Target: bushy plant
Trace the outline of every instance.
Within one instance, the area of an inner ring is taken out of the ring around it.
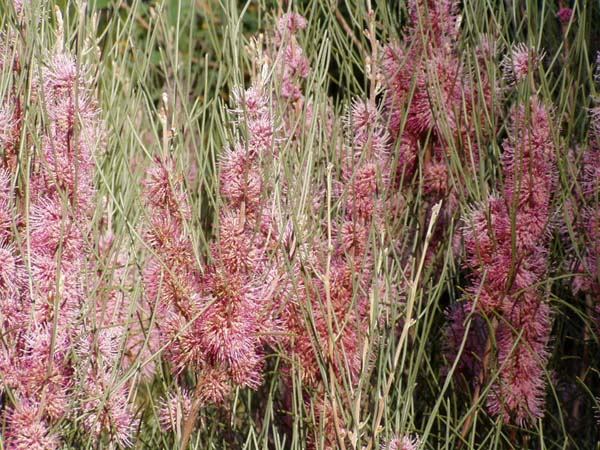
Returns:
[[[358,449],[590,448],[598,444],[597,403],[599,314],[598,211],[600,115],[595,99],[598,77],[594,23],[600,10],[587,2],[460,2],[449,0],[306,2],[272,5],[261,2],[104,1],[59,3],[30,0],[0,4],[0,432],[3,449],[109,448]]]

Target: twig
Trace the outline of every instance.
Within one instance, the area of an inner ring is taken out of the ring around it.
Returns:
[[[337,6],[337,2],[335,0],[331,2],[335,12],[335,16],[337,20],[352,42],[358,48],[362,55],[367,55],[367,53],[361,42],[358,40],[353,31],[339,10]]]
[[[462,440],[457,445],[457,449],[460,449],[465,441],[468,434],[472,426],[473,420],[477,410],[476,406],[479,401],[486,376],[491,352],[491,345],[492,341],[491,336],[495,335],[498,323],[495,317],[492,320],[490,332],[487,337],[484,354],[481,370],[477,379],[477,382],[471,404],[470,412],[465,423],[464,424],[461,433]]]
[[[201,397],[202,384],[198,378],[194,393],[193,402],[188,415],[185,421],[180,445],[180,450],[186,450],[191,434],[194,429],[196,418],[198,414],[201,404],[200,395]]]
[[[148,31],[150,30],[150,26],[148,22],[144,19],[138,15],[135,15],[135,20],[139,23],[141,27]],[[132,14],[132,10],[130,6],[128,5],[126,1],[123,0],[120,5],[120,8],[126,10],[128,14]]]

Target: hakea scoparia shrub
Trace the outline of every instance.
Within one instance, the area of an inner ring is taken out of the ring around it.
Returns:
[[[111,266],[111,261],[100,261],[100,246],[105,252],[110,245],[109,232],[97,242],[90,241],[94,228],[92,217],[97,201],[97,193],[94,183],[95,159],[103,150],[105,132],[88,69],[66,52],[59,49],[45,59],[41,77],[34,80],[31,96],[13,86],[1,106],[3,162],[0,171],[0,255],[0,329],[3,337],[0,346],[0,390],[5,394],[1,418],[5,449],[54,449],[62,446],[61,425],[69,421],[95,440],[105,438],[121,445],[130,445],[136,421],[130,398],[130,383],[120,383],[124,368],[120,357],[127,335],[127,300],[102,273],[101,266]],[[31,149],[31,163],[27,167],[27,184],[18,175],[18,148]],[[19,53],[15,50],[2,53],[2,68],[12,67],[14,77],[20,76]],[[44,122],[24,117],[22,105],[28,98],[44,111]],[[110,275],[124,276],[120,267]],[[12,46],[6,42],[2,42],[3,51]]]
[[[350,399],[342,399],[336,408],[326,396],[326,382],[357,386],[359,378],[371,361],[370,353],[364,361],[364,350],[371,320],[371,300],[386,295],[383,283],[374,276],[375,252],[373,231],[384,223],[392,155],[388,135],[380,113],[374,104],[357,100],[353,105],[347,128],[351,142],[339,152],[341,179],[335,183],[334,194],[340,201],[339,217],[324,225],[318,220],[315,240],[310,247],[296,242],[293,221],[274,216],[271,180],[266,175],[266,165],[275,166],[285,138],[292,149],[302,144],[303,127],[297,125],[311,118],[312,106],[304,98],[302,85],[310,69],[296,36],[306,25],[305,19],[293,12],[281,16],[272,40],[256,58],[272,69],[274,79],[268,80],[263,69],[249,90],[233,89],[233,109],[238,140],[224,151],[219,160],[219,189],[222,200],[215,236],[206,264],[199,265],[186,227],[191,218],[187,195],[172,158],[158,158],[148,172],[145,195],[150,220],[145,234],[152,250],[144,274],[147,304],[155,304],[160,345],[176,374],[189,367],[197,373],[197,388],[193,395],[184,386],[165,400],[160,422],[167,428],[181,427],[186,414],[195,414],[194,404],[223,403],[231,386],[256,388],[261,384],[266,346],[280,345],[292,361],[285,378],[287,393],[293,392],[293,371],[302,380],[306,402],[311,405],[327,431],[326,446],[333,448],[346,430],[346,420],[333,411],[349,409]],[[330,373],[323,379],[321,360],[328,360]],[[286,204],[287,189],[283,185],[281,201]],[[314,210],[327,207],[315,201]],[[321,125],[331,128],[331,117]]]
[[[302,90],[302,80],[308,77],[310,70],[309,63],[302,48],[297,41],[297,33],[306,28],[307,24],[306,19],[297,13],[291,12],[282,16],[278,21],[274,38],[274,48],[271,50],[272,56],[276,58],[275,71],[278,81],[280,84],[278,92],[280,100],[296,103],[296,111],[300,110],[304,104],[304,96]]]
[[[533,95],[529,101],[514,107],[508,136],[503,145],[503,189],[475,207],[466,217],[463,233],[467,255],[465,263],[471,282],[466,303],[458,314],[451,313],[451,333],[459,335],[464,326],[465,314],[476,313],[469,340],[474,340],[465,349],[476,353],[467,356],[462,364],[476,385],[483,380],[485,371],[493,367],[499,371],[498,378],[493,384],[487,400],[488,411],[493,415],[501,417],[504,422],[525,426],[532,423],[543,415],[545,395],[545,367],[548,357],[547,347],[551,329],[551,313],[544,284],[548,268],[548,227],[552,212],[552,196],[556,181],[554,176],[556,147],[552,136],[553,114]],[[492,341],[496,343],[497,361],[490,354]],[[482,333],[487,336],[487,344],[483,342]],[[469,361],[474,362],[476,367],[469,367]]]
[[[147,229],[147,240],[154,254],[150,256],[144,274],[147,303],[157,308],[159,344],[166,346],[166,357],[177,374],[189,367],[198,375],[196,392],[192,395],[184,386],[166,399],[161,414],[161,422],[166,430],[180,425],[185,415],[197,413],[192,404],[224,403],[232,386],[256,388],[262,383],[265,347],[284,340],[282,331],[290,331],[293,320],[302,320],[299,315],[285,314],[292,308],[284,304],[293,283],[288,280],[282,251],[290,250],[291,228],[279,222],[272,212],[271,182],[265,175],[265,165],[276,160],[280,144],[288,132],[293,136],[302,132],[294,123],[306,106],[301,89],[302,80],[308,75],[308,64],[294,34],[307,25],[303,17],[291,12],[280,20],[271,45],[258,58],[263,65],[252,86],[246,90],[235,88],[232,95],[237,141],[225,149],[219,160],[219,191],[222,199],[214,241],[211,245],[207,264],[199,265],[193,250],[193,244],[185,228],[191,218],[187,195],[172,158],[158,158],[148,172],[145,196],[150,219]],[[269,62],[273,66],[274,81],[266,77]]]
[[[157,345],[165,348],[165,355],[176,375],[190,368],[197,376],[195,392],[191,394],[182,386],[165,400],[160,422],[168,429],[172,428],[182,411],[193,416],[201,405],[222,404],[229,400],[232,387],[258,388],[262,382],[266,346],[276,344],[275,337],[283,331],[278,319],[280,271],[272,256],[279,235],[277,223],[272,216],[269,199],[269,182],[264,175],[263,165],[277,156],[276,122],[266,79],[260,78],[247,90],[235,89],[233,94],[234,104],[232,110],[238,139],[222,153],[218,164],[221,205],[219,211],[214,242],[210,246],[207,262],[200,264],[187,228],[191,220],[191,209],[183,181],[172,157],[156,158],[147,175],[145,194],[149,220],[146,232],[146,240],[152,250],[144,272],[147,304],[157,312]]]
[[[347,439],[348,423],[342,411],[349,410],[352,400],[345,393],[335,394],[337,398],[328,398],[326,392],[327,386],[358,386],[360,377],[367,373],[372,361],[371,349],[365,354],[364,349],[369,346],[368,336],[372,322],[372,301],[382,302],[387,293],[383,280],[378,280],[374,269],[376,254],[377,230],[384,226],[384,214],[388,204],[383,193],[387,192],[388,175],[391,164],[385,127],[381,125],[381,118],[376,106],[357,99],[352,106],[348,128],[351,139],[349,145],[340,150],[341,178],[334,189],[340,202],[338,217],[323,226],[320,237],[310,251],[299,255],[297,264],[311,268],[310,274],[302,275],[302,291],[297,290],[290,306],[288,328],[293,337],[290,343],[290,351],[306,390],[318,394],[313,400],[316,418],[324,423],[326,448],[337,448],[339,439]],[[323,360],[327,362],[328,372],[324,378],[321,368]]]
[[[147,301],[156,307],[159,346],[166,345],[166,356],[177,374],[190,367],[198,374],[198,397],[204,403],[221,403],[227,399],[231,385],[257,388],[262,381],[263,349],[278,328],[273,316],[275,279],[267,255],[269,240],[269,220],[266,212],[260,163],[270,149],[273,126],[268,99],[259,84],[243,92],[238,92],[237,118],[247,126],[248,136],[225,151],[219,163],[221,193],[224,203],[220,210],[216,238],[210,249],[209,262],[200,266],[190,235],[186,229],[191,219],[191,210],[183,184],[172,158],[157,158],[149,171],[145,182],[149,221],[146,237],[153,253],[149,258],[144,273]]]
[[[384,46],[381,72],[384,78],[385,108],[392,148],[398,147],[397,168],[394,174],[395,184],[405,188],[421,181],[425,208],[419,208],[430,216],[432,205],[444,201],[436,230],[429,247],[429,253],[432,257],[453,217],[460,199],[466,197],[464,178],[475,176],[479,169],[480,151],[494,133],[493,127],[485,117],[493,117],[496,107],[493,99],[498,88],[488,74],[487,66],[494,62],[496,49],[489,36],[483,36],[475,50],[476,62],[469,65],[459,50],[460,22],[458,2],[450,0],[410,0],[409,5],[409,22],[402,40]]]
[[[539,52],[534,48],[528,46],[524,43],[519,43],[514,45],[502,61],[501,66],[504,78],[509,86],[513,86],[520,82],[526,81],[531,73],[533,69],[535,69],[544,57],[544,52]]]
[[[369,339],[371,328],[377,325],[373,303],[381,303],[396,290],[387,286],[374,272],[380,233],[386,224],[386,215],[396,208],[399,200],[390,187],[393,156],[385,120],[375,102],[356,99],[352,104],[340,143],[334,149],[334,159],[339,177],[332,180],[332,202],[336,202],[335,211],[326,212],[334,206],[317,201],[310,206],[318,218],[315,224],[299,223],[298,228],[310,227],[311,246],[300,244],[283,256],[291,268],[284,275],[283,289],[287,299],[283,316],[288,338],[281,343],[294,364],[289,370],[301,380],[306,403],[324,430],[323,446],[337,449],[340,439],[347,441],[351,425],[347,414],[355,398],[349,398],[342,386],[352,386],[355,393],[361,377],[368,373],[372,363],[373,336]],[[292,73],[296,84],[293,108],[286,107],[284,124],[310,123],[313,112],[312,105],[305,100],[300,83],[307,75],[309,68],[295,37],[296,33],[305,26],[305,21],[295,13],[283,15],[278,24],[278,43],[284,29],[289,33],[282,51],[287,57],[281,64],[291,65],[291,69],[279,68],[283,74]],[[284,249],[289,250],[296,233],[292,225],[282,237]],[[326,134],[330,135],[335,118],[326,110],[327,117],[320,124]],[[292,149],[302,145],[302,139],[294,141],[297,132],[292,134]],[[287,102],[287,90],[284,76],[282,101]],[[292,393],[293,377],[289,377],[287,388]],[[326,198],[327,188],[323,188],[317,197]],[[334,394],[326,393],[331,387]],[[317,439],[310,442],[318,446]],[[328,369],[323,372],[324,362]]]
[[[569,253],[565,266],[565,272],[575,274],[571,281],[571,289],[574,295],[584,297],[586,314],[590,319],[591,328],[586,325],[581,334],[584,344],[584,364],[579,370],[588,371],[589,346],[600,336],[600,248],[600,109],[596,106],[590,110],[589,142],[571,151],[569,161],[576,174],[577,181],[574,186],[572,199],[566,204],[563,226],[563,237],[569,241],[566,247]],[[600,76],[600,53],[596,61],[596,81]],[[573,406],[576,408],[580,400]]]
[[[579,275],[575,276],[574,287],[576,292],[581,292],[596,298],[600,295],[600,284],[599,280],[600,266],[600,213],[597,205],[598,197],[598,176],[597,174],[600,170],[600,160],[598,148],[591,148],[584,161],[584,176],[583,180],[586,185],[590,187],[595,185],[595,192],[586,198],[590,203],[581,212],[582,216],[583,236],[586,243],[583,257],[576,268]],[[596,305],[597,313],[600,313],[600,305]],[[589,178],[592,173],[593,178]]]

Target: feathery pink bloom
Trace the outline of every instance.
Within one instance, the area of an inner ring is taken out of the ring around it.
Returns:
[[[600,336],[600,303],[598,299],[600,292],[600,160],[600,109],[596,106],[590,110],[590,121],[589,142],[587,146],[582,148],[579,154],[571,155],[576,164],[579,158],[577,186],[574,190],[574,199],[566,213],[573,230],[574,243],[579,246],[579,251],[574,252],[569,262],[576,274],[572,282],[572,289],[575,294],[585,294],[587,304],[590,308],[596,335]],[[600,65],[600,53],[597,59],[596,76],[597,81]]]
[[[442,206],[426,256],[426,265],[434,262],[440,243],[445,242],[445,235],[453,222],[466,177],[471,177],[479,171],[480,149],[495,131],[485,118],[495,112],[494,94],[499,90],[485,69],[495,57],[495,50],[489,37],[483,36],[475,51],[478,64],[471,64],[462,55],[459,45],[461,19],[457,2],[450,0],[410,0],[409,5],[409,20],[402,40],[388,43],[383,49],[382,72],[384,79],[384,111],[388,126],[390,149],[397,149],[397,166],[391,175],[395,185],[404,193],[413,186],[423,187],[421,210],[428,221],[434,204],[441,202]],[[448,161],[460,161],[460,169],[455,165]]]
[[[277,27],[279,32],[276,35],[276,41],[277,49],[275,73],[280,83],[281,89],[280,94],[283,98],[293,102],[303,103],[303,96],[301,88],[301,81],[309,75],[309,63],[304,55],[304,51],[298,43],[296,36],[299,31],[305,28],[307,24],[305,19],[296,13],[292,12],[284,15],[280,18]]]
[[[458,55],[457,44],[460,22],[456,1],[413,0],[409,3],[410,21],[405,34],[405,43],[391,43],[384,48],[383,71],[386,78],[386,107],[390,122],[390,134],[393,140],[407,142],[404,135],[424,141],[427,136],[433,146],[447,147],[452,144],[466,147],[464,163],[470,167],[472,156],[477,163],[477,153],[473,112],[483,108],[491,111],[491,94],[496,88],[488,81],[486,72],[480,72],[484,96],[479,95],[479,84]],[[399,136],[399,134],[406,109],[406,125]],[[412,152],[416,155],[419,147],[413,146]],[[407,178],[413,174],[408,170]],[[447,136],[446,129],[452,134]]]
[[[242,203],[252,211],[256,209],[260,202],[263,188],[261,175],[253,163],[253,158],[249,150],[239,145],[237,148],[230,148],[226,149],[220,160],[220,174],[219,179],[221,195],[230,203],[232,207],[239,208]]]
[[[402,436],[403,437],[395,436],[388,442],[384,442],[381,447],[381,450],[418,450],[420,446],[420,441],[418,437]]]
[[[87,378],[85,396],[82,400],[84,413],[86,413],[84,424],[87,430],[98,440],[104,433],[108,433],[112,441],[121,446],[128,447],[133,444],[132,436],[137,426],[137,421],[134,416],[128,397],[128,389],[124,387],[115,390],[110,387],[114,385],[109,374],[98,374],[98,376],[93,375]]]
[[[7,416],[5,419],[8,425],[5,445],[7,449],[14,450],[53,450],[60,448],[60,440],[58,436],[50,431],[48,424],[40,417],[39,410],[39,405],[32,404],[27,402],[20,402],[15,408],[7,410]]]
[[[277,31],[282,35],[287,32],[288,33],[295,33],[306,28],[307,22],[305,18],[299,14],[295,12],[290,12],[285,14],[278,20],[277,27]]]
[[[346,124],[349,145],[342,147],[338,155],[341,166],[340,179],[334,183],[334,192],[340,203],[340,219],[331,224],[331,231],[325,226],[310,247],[294,254],[294,264],[311,267],[312,275],[303,274],[298,267],[298,277],[291,273],[289,287],[284,288],[290,297],[286,314],[286,326],[293,336],[284,344],[292,356],[295,368],[305,386],[316,394],[311,398],[307,393],[307,401],[325,430],[325,448],[338,448],[338,431],[344,433],[346,424],[339,424],[340,430],[336,430],[335,415],[350,406],[352,399],[341,396],[335,413],[331,402],[323,398],[326,389],[322,375],[323,360],[327,362],[340,385],[347,383],[356,387],[364,364],[371,364],[370,355],[364,360],[363,350],[370,323],[369,307],[371,295],[385,297],[385,288],[374,279],[374,240],[370,237],[372,232],[382,226],[384,210],[389,206],[390,160],[389,141],[381,112],[373,105],[360,100],[353,100]],[[333,248],[328,250],[328,232],[333,238]],[[328,251],[332,253],[328,263]],[[315,447],[319,443],[311,441]]]

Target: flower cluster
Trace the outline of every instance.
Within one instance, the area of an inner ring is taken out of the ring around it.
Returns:
[[[233,112],[240,139],[224,151],[219,162],[219,181],[221,198],[224,202],[219,211],[215,240],[211,245],[207,264],[201,264],[188,228],[192,218],[188,195],[184,188],[184,180],[171,157],[156,158],[146,177],[144,194],[148,210],[146,240],[152,251],[144,271],[146,303],[156,311],[158,343],[166,348],[166,356],[176,374],[191,368],[197,375],[195,401],[200,405],[225,402],[232,386],[256,388],[261,384],[264,346],[273,342],[273,336],[279,329],[275,316],[275,295],[278,278],[267,254],[276,236],[268,208],[261,166],[275,150],[274,123],[268,96],[261,82],[245,90],[235,90]],[[172,405],[182,405],[172,398],[165,402],[164,417],[178,417]],[[190,412],[190,404],[184,410]]]
[[[18,146],[21,132],[23,111],[23,102],[16,85],[8,85],[5,98],[0,107],[0,148],[2,151],[2,166],[14,172],[17,161]],[[10,72],[13,80],[17,78],[21,72],[21,61],[17,49],[18,41],[15,34],[8,31],[0,35],[0,71],[6,71]]]
[[[125,328],[123,310],[126,299],[113,291],[112,285],[102,281],[102,275],[97,268],[97,249],[91,239],[93,227],[92,217],[97,195],[93,180],[95,169],[94,159],[104,147],[104,131],[87,69],[66,52],[57,51],[47,59],[40,79],[34,80],[32,97],[44,108],[44,123],[28,122],[23,144],[20,139],[25,121],[20,105],[27,93],[13,89],[9,100],[2,105],[3,133],[1,143],[4,158],[0,172],[0,252],[2,259],[0,290],[0,328],[3,338],[0,348],[1,389],[10,394],[11,401],[5,406],[1,420],[6,428],[5,447],[13,449],[52,449],[61,447],[61,437],[55,426],[58,422],[83,418],[83,427],[96,439],[107,433],[118,443],[128,446],[136,423],[129,399],[129,385],[114,382],[122,375],[119,356]],[[36,146],[28,174],[28,183],[21,185],[15,169],[16,153],[19,147]],[[117,316],[104,313],[107,308],[120,312]],[[17,73],[19,69],[16,56],[11,65]]]
[[[315,239],[309,251],[299,252],[293,262],[297,270],[291,272],[291,276],[300,280],[293,289],[289,306],[287,328],[293,337],[287,344],[306,391],[319,394],[312,401],[316,416],[326,431],[325,448],[337,448],[339,439],[344,439],[349,426],[344,411],[349,410],[352,400],[340,389],[338,393],[336,386],[350,385],[357,389],[360,376],[367,371],[371,363],[371,353],[364,350],[370,343],[368,339],[372,316],[372,302],[381,302],[387,293],[383,283],[374,273],[376,247],[380,237],[378,233],[385,225],[384,216],[388,202],[391,160],[388,136],[380,113],[374,104],[360,100],[354,100],[347,123],[348,144],[339,149],[340,178],[333,185],[334,200],[338,203],[337,216],[315,231]],[[327,386],[334,387],[333,397],[326,396]],[[326,375],[322,372],[324,360],[329,370]],[[331,204],[320,207],[331,208]]]
[[[236,286],[230,277],[243,276],[245,310],[268,311],[264,304],[254,303],[256,298],[279,306],[280,314],[271,313],[269,326],[261,331],[264,336],[280,327],[283,332],[278,340],[293,364],[287,368],[286,389],[289,395],[294,391],[292,373],[297,374],[302,381],[306,403],[327,431],[325,446],[333,448],[348,426],[344,411],[349,410],[351,398],[327,398],[327,386],[358,385],[359,377],[371,362],[371,354],[364,352],[371,320],[370,307],[373,300],[377,301],[387,293],[374,273],[376,233],[384,224],[391,165],[390,139],[381,114],[375,104],[358,100],[353,103],[347,123],[350,144],[336,149],[340,172],[332,187],[333,199],[338,205],[331,221],[323,223],[321,216],[333,205],[321,202],[327,188],[318,189],[311,207],[318,220],[295,221],[289,210],[277,217],[270,212],[269,205],[276,204],[264,194],[272,190],[264,174],[264,162],[278,159],[278,142],[287,140],[285,148],[294,150],[302,144],[303,123],[312,117],[312,106],[304,97],[302,82],[311,70],[298,42],[298,32],[306,27],[306,20],[295,13],[286,13],[278,20],[272,47],[267,47],[263,60],[274,63],[271,97],[260,82],[246,91],[235,90],[232,97],[236,103],[233,109],[246,140],[226,150],[220,161],[220,192],[226,203],[219,216],[219,233],[212,250],[214,261],[221,260],[228,273],[227,287]],[[284,181],[279,198],[279,207],[290,208],[294,201]],[[252,336],[252,332],[243,329],[257,321],[245,316],[235,329]],[[296,241],[308,230],[314,238],[310,244]],[[318,126],[331,130],[333,118],[329,117]],[[244,345],[243,354],[253,356],[252,346]],[[234,349],[242,339],[232,333],[236,340],[228,343]],[[268,111],[276,111],[281,120],[275,121]],[[215,277],[221,272],[211,268],[206,272]],[[323,361],[327,361],[327,376],[322,371]],[[218,324],[223,327],[223,316],[218,316]],[[252,280],[259,282],[252,288]]]
[[[284,101],[296,102],[300,101],[299,107],[302,107],[303,96],[301,86],[302,80],[308,76],[310,70],[309,63],[303,53],[303,48],[297,43],[297,32],[306,28],[307,24],[306,19],[300,15],[294,12],[284,14],[279,20],[276,29],[275,43],[282,54],[278,57],[279,61],[275,68],[277,77],[281,84],[281,96]]]
[[[383,71],[388,82],[386,94],[386,107],[390,122],[390,134],[400,147],[398,172],[406,181],[411,179],[420,156],[423,160],[423,173],[440,172],[438,165],[446,165],[452,149],[460,154],[462,162],[469,171],[477,170],[479,141],[475,131],[477,120],[483,120],[479,113],[486,110],[492,112],[491,100],[495,88],[483,67],[486,58],[495,57],[484,50],[477,53],[484,59],[477,75],[471,73],[468,66],[461,60],[457,47],[460,23],[457,4],[451,1],[411,0],[410,5],[410,20],[404,43],[391,43],[384,48]],[[442,196],[448,192],[450,179],[445,181],[437,195]],[[424,185],[425,190],[436,190],[435,186]],[[481,76],[480,87],[477,80]],[[402,117],[406,114],[405,124]]]
[[[398,164],[394,178],[398,185],[409,186],[415,174],[419,171],[428,215],[431,206],[443,200],[443,207],[430,249],[434,252],[454,214],[465,178],[478,171],[481,147],[492,132],[492,126],[487,123],[486,113],[493,113],[493,98],[496,88],[485,67],[494,59],[493,48],[485,38],[476,50],[477,63],[470,67],[459,54],[458,43],[460,24],[457,1],[411,0],[409,4],[410,18],[404,41],[388,44],[384,49],[383,74],[386,81],[385,103],[392,143],[398,148]],[[461,170],[452,172],[451,160],[460,161]]]
[[[372,235],[378,227],[383,226],[383,214],[386,203],[382,193],[387,191],[389,160],[386,131],[380,124],[381,118],[375,107],[362,101],[355,101],[348,126],[354,140],[341,157],[342,163],[341,179],[335,190],[341,201],[341,221],[326,225],[320,240],[313,245],[312,251],[299,255],[303,267],[311,267],[312,276],[304,278],[304,291],[295,302],[300,309],[308,308],[313,324],[299,321],[290,326],[297,336],[292,352],[298,358],[302,377],[308,384],[319,385],[321,381],[318,359],[330,353],[336,375],[341,380],[345,378],[353,383],[357,382],[363,362],[361,358],[361,343],[369,326],[369,295],[382,295],[379,286],[373,282],[374,246]],[[333,349],[326,348],[332,337],[332,332],[337,338]],[[306,332],[313,328],[317,334],[311,338]]]
[[[570,153],[570,161],[577,174],[577,182],[574,187],[572,200],[567,203],[563,225],[565,238],[570,237],[572,243],[566,246],[570,253],[566,270],[574,274],[571,285],[572,292],[576,295],[581,295],[585,296],[586,311],[592,319],[592,329],[596,336],[600,336],[600,268],[600,108],[596,106],[590,110],[590,122],[589,141],[587,145],[580,147]],[[597,54],[595,77],[598,82],[600,71],[600,54]],[[586,328],[581,335],[586,342],[590,336]]]
[[[547,359],[547,347],[551,325],[550,310],[542,284],[547,270],[548,227],[551,210],[551,201],[555,181],[553,176],[555,156],[555,147],[551,130],[552,116],[535,96],[529,102],[514,109],[509,135],[503,146],[504,192],[500,195],[492,195],[465,217],[464,237],[467,256],[465,265],[470,274],[471,284],[467,289],[469,295],[465,309],[487,319],[488,323],[494,324],[488,332],[493,333],[497,348],[497,365],[499,375],[488,398],[488,408],[491,414],[501,416],[504,421],[524,425],[542,416],[545,392],[544,372]],[[477,345],[475,359],[485,367],[487,357],[481,345]],[[455,326],[461,327],[465,315],[457,314]],[[479,333],[483,324],[475,323],[474,331]],[[473,371],[485,369],[479,367]]]

